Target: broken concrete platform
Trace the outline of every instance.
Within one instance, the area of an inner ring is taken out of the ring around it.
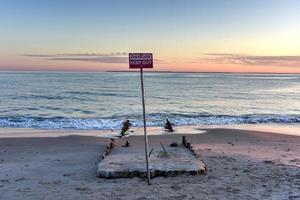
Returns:
[[[153,147],[153,150],[149,159],[149,164],[151,175],[151,177],[164,176],[175,176],[181,174],[192,174],[190,175],[205,174],[206,172],[206,168],[204,163],[198,158],[187,148],[180,144],[178,147],[172,147],[165,145],[167,153],[165,152],[160,144],[157,145],[152,145],[148,148],[150,152]],[[98,164],[97,176],[104,178],[121,178],[142,177],[146,177],[146,171],[145,156],[144,149],[142,145],[134,145],[129,147],[122,147],[118,146],[113,149],[111,154],[110,154]]]

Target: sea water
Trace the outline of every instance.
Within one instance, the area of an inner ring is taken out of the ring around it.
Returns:
[[[162,126],[167,118],[177,126],[184,125],[201,125],[210,126],[225,125],[266,124],[300,126],[300,74],[237,74],[215,73],[144,73],[147,122],[149,126]],[[93,73],[39,72],[0,72],[0,127],[29,128],[56,129],[120,129],[124,119],[130,119],[133,126],[142,127],[142,114],[140,76],[139,72],[105,72]]]

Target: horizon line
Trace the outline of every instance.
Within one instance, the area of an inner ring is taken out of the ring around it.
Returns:
[[[34,72],[42,72],[69,73],[101,73],[105,72],[112,73],[135,73],[140,71],[138,70],[108,70],[100,71],[94,70],[89,71],[69,70],[17,70],[19,69],[13,70],[4,70],[0,69],[0,73],[3,72],[29,72],[27,73]],[[215,74],[219,73],[226,74],[300,74],[300,72],[289,73],[285,72],[231,72],[221,71],[217,72],[213,71],[212,72],[204,71],[175,71],[161,70],[163,71],[158,70],[152,71],[148,69],[144,68],[147,69],[143,72],[148,73],[208,73]]]

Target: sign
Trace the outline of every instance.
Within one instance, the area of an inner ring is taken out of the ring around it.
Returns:
[[[149,185],[151,184],[150,179],[149,157],[148,152],[148,139],[146,125],[146,115],[145,104],[144,89],[143,72],[143,68],[153,68],[153,57],[152,53],[129,53],[129,68],[136,69],[134,68],[139,68],[140,70],[141,85],[142,101],[144,129],[145,152],[146,167],[147,173],[147,181]]]
[[[152,53],[129,53],[129,68],[153,68],[153,57]]]

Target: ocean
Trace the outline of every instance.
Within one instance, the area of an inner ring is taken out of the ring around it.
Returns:
[[[162,126],[167,118],[177,126],[188,125],[206,125],[267,124],[300,125],[300,74],[238,74],[216,73],[153,73],[148,72],[144,73],[147,121],[148,126]],[[0,127],[51,129],[94,129],[99,130],[120,129],[125,119],[130,119],[133,126],[142,127],[142,113],[140,79],[139,72],[106,72],[92,73],[42,72],[0,72]]]

